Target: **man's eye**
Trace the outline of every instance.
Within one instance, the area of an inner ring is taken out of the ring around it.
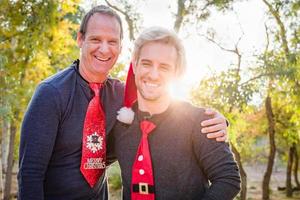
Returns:
[[[109,44],[112,45],[117,45],[117,41],[109,41]]]
[[[151,66],[150,63],[143,63],[141,64],[145,67],[150,67]]]
[[[169,71],[171,69],[167,66],[161,66],[161,70],[164,71]]]
[[[97,38],[92,38],[91,41],[95,42],[99,42],[100,40]]]

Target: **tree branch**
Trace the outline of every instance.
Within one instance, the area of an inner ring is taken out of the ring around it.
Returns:
[[[285,53],[285,56],[288,62],[289,59],[290,52],[289,49],[286,34],[286,30],[284,25],[280,17],[278,10],[275,10],[271,4],[266,0],[262,0],[264,3],[268,8],[270,12],[275,19],[276,22],[279,27],[279,31],[282,43],[282,46]]]
[[[187,0],[177,0],[177,12],[175,16],[176,17],[173,28],[174,28],[175,32],[178,33],[180,29],[184,18],[187,13],[186,13],[187,11],[185,7],[185,1]]]
[[[240,84],[240,86],[242,86],[248,84],[250,82],[263,77],[266,76],[276,75],[276,73],[265,73],[261,74],[250,79],[249,79],[246,81]]]
[[[134,22],[130,17],[127,12],[123,11],[123,10],[116,6],[111,4],[108,0],[105,0],[105,1],[109,7],[110,7],[121,13],[123,15],[124,15],[126,21],[128,26],[129,32],[129,38],[132,42],[135,38],[134,33]]]
[[[209,37],[208,36],[203,34],[198,34],[203,37],[204,37],[209,41],[213,43],[218,46],[221,50],[226,51],[232,53],[236,53],[236,51],[231,49],[228,49],[224,47],[217,42],[213,39]]]

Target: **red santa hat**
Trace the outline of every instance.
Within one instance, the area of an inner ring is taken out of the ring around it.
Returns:
[[[133,70],[133,65],[131,62],[130,64],[125,85],[124,100],[124,107],[123,107],[118,111],[117,120],[127,124],[131,124],[134,118],[134,113],[131,108],[134,103],[137,99],[137,88],[135,82],[135,78]]]
[[[133,70],[133,65],[131,61],[128,72],[125,86],[124,99],[124,106],[129,108],[132,107],[133,103],[136,101],[137,97],[137,88],[135,82],[135,78]]]

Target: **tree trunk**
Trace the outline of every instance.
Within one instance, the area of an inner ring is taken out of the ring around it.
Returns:
[[[3,199],[3,190],[4,192],[3,183],[3,177],[2,170],[3,172],[2,165],[2,159],[0,159],[0,195],[1,193],[0,199]]]
[[[8,119],[6,118],[2,118],[1,121],[2,133],[1,137],[1,141],[0,158],[1,156],[0,163],[0,191],[1,195],[0,199],[3,199],[4,197],[4,181],[5,177],[4,175],[6,171],[7,167],[8,150],[9,142],[9,130],[10,124]]]
[[[298,173],[299,159],[296,145],[295,144],[294,158],[294,162],[295,160],[294,165],[294,171],[293,175],[294,173],[294,178],[296,185],[297,189],[300,190],[300,186],[298,177]]]
[[[2,129],[1,152],[2,167],[4,171],[4,174],[7,168],[7,159],[8,155],[9,141],[9,132],[10,124],[8,119],[7,118],[3,118],[2,121]]]
[[[294,154],[295,149],[294,144],[290,147],[289,148],[288,161],[287,165],[286,178],[286,196],[288,197],[292,197],[293,192],[292,183],[292,168],[293,164]]]
[[[242,165],[241,157],[239,152],[237,150],[233,143],[230,143],[231,147],[232,150],[238,165],[241,177],[241,186],[240,199],[242,200],[246,200],[247,190],[247,175]]]
[[[177,12],[175,18],[174,27],[173,27],[176,33],[178,33],[180,29],[186,12],[187,12],[185,8],[185,1],[187,0],[177,0]]]
[[[266,0],[262,0],[267,6],[270,12],[274,18],[279,28],[279,32],[281,41],[282,48],[284,51],[287,61],[289,61],[290,57],[289,59],[290,51],[288,46],[288,42],[286,34],[286,30],[283,22],[278,11],[273,7],[271,3],[270,3]]]
[[[129,10],[123,10],[120,8],[110,3],[110,1],[106,0],[105,0],[106,4],[110,7],[119,12],[123,15],[124,15],[126,21],[128,26],[129,36],[130,41],[134,41],[135,39],[134,31],[134,27],[136,22],[135,20],[131,18],[131,16],[128,11]],[[97,0],[95,4],[96,6],[97,4]]]
[[[13,164],[14,152],[14,144],[16,132],[16,128],[15,126],[11,124],[10,131],[9,149],[7,161],[7,167],[5,179],[4,197],[3,200],[9,200],[10,198],[11,189],[12,177]]]
[[[272,107],[271,100],[270,96],[267,96],[265,103],[266,113],[268,121],[268,131],[269,135],[270,151],[268,159],[267,168],[263,178],[262,189],[262,196],[263,200],[268,200],[270,199],[269,190],[269,186],[273,168],[275,155],[276,151],[275,136],[275,125],[273,112]]]

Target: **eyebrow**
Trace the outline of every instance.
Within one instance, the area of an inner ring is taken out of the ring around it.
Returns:
[[[152,63],[152,61],[148,59],[141,59],[140,63],[141,62],[148,62]]]
[[[104,38],[102,36],[96,35],[90,35],[86,38]],[[109,40],[113,40],[120,41],[120,38],[111,36],[109,39]]]
[[[144,59],[146,58],[142,59],[141,58],[140,62],[151,63],[152,63],[152,61],[148,59]],[[160,66],[164,66],[171,67],[171,65],[167,63],[160,63]]]

